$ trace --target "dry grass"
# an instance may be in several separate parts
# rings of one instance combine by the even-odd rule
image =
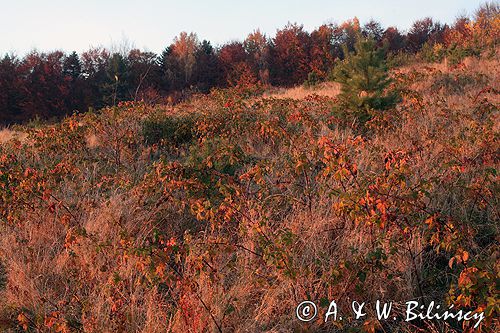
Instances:
[[[4,128],[0,130],[0,144],[5,143],[11,140],[16,139],[22,142],[25,141],[28,135],[25,133],[12,130],[8,128]]]
[[[490,76],[494,84],[498,85],[498,54],[500,54],[500,46],[496,51],[497,56],[490,57],[490,56],[481,58],[475,57],[466,57],[463,61],[456,65],[450,65],[446,58],[441,63],[427,63],[421,62],[399,68],[393,71],[393,73],[404,73],[406,74],[415,71],[423,73],[447,73],[466,72],[470,74],[473,73],[478,73]]]
[[[316,95],[334,98],[340,93],[340,84],[333,82],[327,82],[319,84],[315,87],[309,88],[305,88],[303,85],[287,89],[283,88],[275,88],[263,95],[266,97],[269,97],[281,99],[291,99],[300,100],[312,95]]]
[[[411,198],[407,189],[437,177],[436,189],[426,188],[433,196],[426,208],[454,216],[459,221],[468,220],[476,202],[460,201],[469,192],[453,186],[455,177],[466,183],[481,167],[479,161],[494,165],[483,152],[495,149],[489,122],[495,115],[478,113],[481,107],[476,95],[493,103],[499,96],[485,87],[497,84],[498,60],[479,60],[467,60],[467,75],[485,73],[489,81],[470,81],[464,93],[454,93],[455,81],[441,89],[431,89],[444,73],[433,66],[421,65],[401,70],[408,78],[408,88],[420,98],[406,98],[394,113],[390,130],[379,128],[359,146],[353,145],[354,129],[324,124],[331,119],[324,99],[305,98],[313,94],[334,98],[340,91],[338,84],[326,83],[312,90],[301,87],[270,92],[266,96],[294,101],[259,100],[238,112],[218,100],[201,97],[177,106],[178,110],[162,107],[155,109],[135,107],[105,110],[99,115],[87,115],[81,126],[71,126],[71,121],[41,129],[34,135],[37,145],[9,146],[12,138],[24,136],[8,129],[0,131],[1,154],[17,156],[12,164],[2,160],[13,179],[21,179],[16,202],[0,201],[10,222],[0,224],[0,256],[6,269],[7,285],[0,292],[0,331],[19,332],[19,313],[26,315],[32,332],[53,332],[57,327],[47,328],[54,313],[68,332],[189,332],[217,332],[217,324],[226,332],[293,332],[334,329],[333,327],[301,326],[293,316],[295,306],[304,299],[338,299],[345,308],[348,297],[372,301],[378,298],[408,300],[421,296],[416,281],[434,268],[436,258],[419,227],[424,218],[402,204],[400,198]],[[176,113],[198,112],[197,132],[207,134],[184,148],[180,145],[164,148],[146,144],[140,130],[145,117],[164,119]],[[393,228],[376,226],[372,221],[356,220],[337,207],[366,199],[373,186],[386,186],[396,199],[380,196],[395,220]],[[233,179],[228,174],[212,173],[235,146],[265,167],[258,182],[233,190],[232,185],[245,181],[239,177],[251,164],[245,165]],[[327,165],[326,155],[342,157],[342,165],[356,162],[358,175],[355,182],[314,171]],[[407,183],[389,183],[383,155],[387,152],[407,152],[412,155],[399,170]],[[389,253],[395,239],[403,245],[384,262],[384,268],[366,267],[365,259],[378,247]],[[458,176],[442,165],[451,155],[458,156],[471,173]],[[410,237],[398,228],[406,216],[418,225]],[[195,207],[212,208],[213,221],[196,217]],[[318,147],[318,139],[325,136],[334,146],[330,152]],[[360,291],[358,271],[347,267],[359,265],[367,274]],[[178,252],[170,251],[164,244],[171,236],[179,246]],[[428,289],[427,297],[442,297],[447,290]],[[198,158],[215,137],[215,150]],[[412,327],[385,327],[386,331],[412,331]],[[431,332],[456,332],[444,326],[435,326]],[[453,78],[465,69],[445,69]],[[214,176],[218,181],[206,189],[202,186]],[[229,155],[233,164],[242,163],[239,155]],[[314,161],[309,168],[300,169],[300,162]],[[486,189],[474,185],[473,189],[488,197]],[[349,196],[342,196],[328,191],[335,187]],[[238,206],[238,214],[230,215],[229,205]],[[412,79],[412,71],[423,75]],[[388,267],[394,278],[388,281]],[[162,166],[171,171],[164,176]],[[39,170],[40,180],[31,169]],[[198,202],[197,194],[207,195]],[[492,223],[486,217],[481,224]],[[62,177],[57,174],[68,167]],[[158,235],[167,237],[157,242]]]

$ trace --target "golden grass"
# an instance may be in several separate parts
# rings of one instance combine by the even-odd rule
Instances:
[[[273,88],[268,92],[264,94],[264,97],[269,97],[281,99],[293,99],[298,100],[306,98],[307,96],[316,95],[334,98],[340,93],[340,84],[335,82],[326,82],[322,83],[315,87],[309,88],[302,86],[298,86],[291,88]]]
[[[0,144],[1,144],[5,143],[14,139],[17,139],[22,142],[27,138],[27,134],[22,132],[15,131],[8,128],[4,128],[0,130]]]
[[[63,160],[56,167],[71,163],[77,173],[70,173],[43,194],[48,202],[41,202],[39,196],[29,197],[31,172],[14,175],[17,167],[8,165],[12,175],[23,179],[25,197],[34,205],[25,205],[18,199],[16,211],[9,205],[8,210],[19,214],[18,224],[1,226],[0,249],[1,262],[6,268],[7,286],[0,293],[0,332],[16,332],[16,316],[23,313],[30,317],[32,330],[50,332],[46,325],[55,311],[62,324],[77,321],[85,332],[217,332],[216,323],[226,332],[282,332],[299,331],[299,323],[291,316],[299,301],[310,298],[344,299],[356,297],[408,300],[419,296],[418,281],[435,257],[426,247],[424,235],[415,231],[405,244],[404,251],[393,254],[385,264],[395,276],[390,282],[383,273],[369,275],[365,283],[369,288],[361,296],[355,289],[358,271],[345,268],[345,262],[360,260],[372,252],[375,243],[370,239],[388,231],[397,235],[398,229],[380,231],[372,225],[360,224],[338,212],[342,198],[317,191],[308,197],[299,193],[289,211],[282,211],[283,201],[293,189],[285,192],[278,181],[303,177],[283,167],[265,175],[275,191],[284,195],[271,195],[264,200],[250,196],[238,202],[245,217],[220,226],[198,221],[161,193],[183,195],[161,185],[192,184],[192,179],[167,181],[163,176],[154,148],[143,145],[141,134],[143,116],[157,111],[157,117],[167,117],[177,112],[196,112],[208,115],[198,128],[208,131],[231,119],[215,100],[200,98],[172,108],[143,109],[103,110],[99,117],[75,130],[63,125],[54,127],[57,136],[35,138],[41,143],[22,150],[13,147],[9,152],[25,165],[43,169],[53,162],[54,157]],[[412,156],[401,169],[410,185],[443,173],[442,159],[454,153],[470,164],[479,156],[489,163],[483,153],[493,142],[479,125],[485,125],[484,116],[479,117],[475,108],[481,106],[476,98],[478,94],[494,103],[498,93],[484,90],[485,86],[497,86],[498,61],[469,59],[466,65],[467,73],[486,73],[490,81],[469,81],[465,93],[451,93],[448,87],[433,91],[432,84],[444,74],[436,65],[422,65],[402,69],[422,71],[423,77],[408,75],[407,85],[420,99],[406,99],[395,114],[396,126],[390,130],[379,129],[365,144],[351,149],[351,128],[319,126],[317,131],[356,162],[360,181],[373,173],[383,180],[383,152],[412,152]],[[303,123],[310,128],[300,133],[286,132],[292,143],[262,139],[268,133],[248,135],[252,120],[238,128],[231,136],[248,155],[282,163],[291,151],[312,159],[317,136],[312,129],[318,122]],[[335,98],[341,89],[337,83],[323,83],[313,90],[300,87],[270,90],[265,97],[300,100],[314,94]],[[458,186],[455,192],[438,188],[429,207],[444,207],[463,219],[470,215],[460,198],[463,194]],[[174,237],[181,246],[177,257],[166,247],[154,247],[156,234]],[[4,128],[0,133],[0,142],[8,142],[27,134]],[[365,193],[363,186],[352,183],[345,191],[356,200]],[[306,107],[299,101],[273,101],[285,109]],[[403,214],[408,208],[390,200],[393,216]],[[326,105],[308,103],[310,113],[321,113]],[[379,246],[388,254],[392,244],[381,236]],[[390,190],[406,195],[406,185],[400,184]],[[333,178],[320,184],[325,188],[338,185]],[[266,255],[267,249],[278,255],[285,254],[284,259]],[[262,125],[272,125],[262,110]],[[464,69],[456,68],[445,74],[458,75]],[[53,133],[42,127],[42,132],[48,136]],[[310,202],[309,206],[302,205],[302,199]],[[291,268],[285,271],[282,262]],[[276,200],[273,206],[266,200]],[[9,149],[10,142],[1,148]]]

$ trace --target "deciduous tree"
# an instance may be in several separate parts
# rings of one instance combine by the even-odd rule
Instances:
[[[256,30],[247,36],[246,40],[244,42],[244,48],[248,56],[248,61],[249,65],[254,73],[258,76],[259,81],[264,84],[269,84],[269,59],[270,55],[269,50],[269,44],[267,39],[265,35],[260,32],[260,30]]]
[[[300,83],[305,81],[310,70],[310,50],[311,42],[310,35],[304,30],[302,25],[292,24],[288,24],[284,29],[278,30],[272,44],[272,62],[273,66],[271,74],[273,84],[280,85],[289,86]]]
[[[334,29],[332,25],[322,25],[311,33],[310,65],[310,69],[318,79],[325,79],[333,66],[335,58],[333,54],[333,46],[332,44]]]

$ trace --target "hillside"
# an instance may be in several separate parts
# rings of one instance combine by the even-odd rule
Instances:
[[[499,329],[498,193],[499,53],[477,59],[469,58],[459,66],[415,64],[390,72],[403,97],[396,108],[375,114],[363,132],[336,111],[337,98],[330,92],[313,95],[284,91],[258,94],[239,89],[217,90],[174,106],[151,106],[132,102],[94,112],[71,116],[56,124],[17,126],[0,142],[0,258],[4,277],[0,284],[0,311],[4,332],[328,332],[332,329],[395,332],[465,332],[476,323],[432,320],[404,322],[404,302],[415,299],[485,312],[480,331],[493,333]],[[299,322],[294,309],[304,300],[314,300],[323,315],[332,299],[348,310],[353,299],[373,303],[377,300],[393,300],[398,320],[378,321],[371,316],[355,321],[347,312],[343,321]]]

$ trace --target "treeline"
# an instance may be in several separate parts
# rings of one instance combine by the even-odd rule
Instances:
[[[85,111],[91,108],[96,109],[122,101],[141,100],[152,103],[178,100],[193,92],[208,92],[211,88],[255,84],[282,86],[290,86],[309,81],[317,82],[329,79],[336,61],[344,59],[345,48],[351,51],[359,38],[371,38],[380,46],[384,46],[391,56],[420,53],[434,61],[449,55],[459,58],[472,55],[486,45],[497,45],[499,33],[499,5],[487,4],[479,8],[473,18],[460,17],[450,26],[437,22],[430,18],[416,21],[406,33],[394,27],[384,29],[380,23],[372,20],[362,26],[356,18],[341,24],[323,25],[309,33],[298,24],[289,24],[270,39],[259,31],[252,32],[243,42],[235,41],[216,48],[206,39],[200,42],[195,34],[182,33],[160,54],[133,49],[128,51],[112,52],[103,48],[94,48],[81,54],[56,51],[48,53],[32,52],[21,58],[14,55],[5,55],[0,61],[0,124],[20,122],[37,117],[45,119],[60,117],[76,110]]]

